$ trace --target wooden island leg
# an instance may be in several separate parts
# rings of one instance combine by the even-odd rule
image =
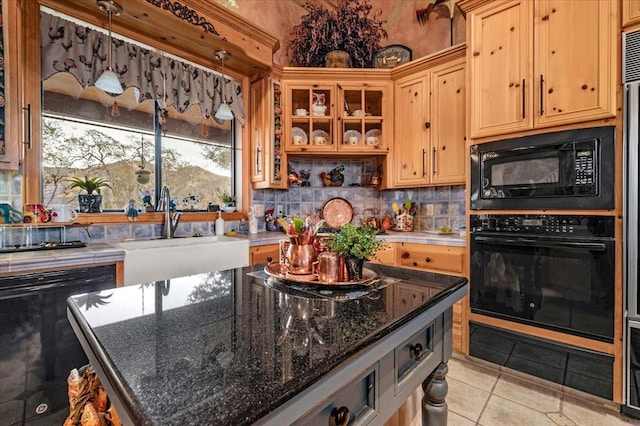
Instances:
[[[422,422],[423,426],[447,426],[448,409],[447,404],[445,399],[448,392],[448,385],[446,379],[448,368],[447,364],[443,362],[439,364],[436,368],[427,378],[422,385],[424,392],[424,396],[422,402]]]

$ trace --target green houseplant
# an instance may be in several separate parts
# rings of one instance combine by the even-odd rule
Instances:
[[[79,213],[98,213],[102,211],[102,201],[101,188],[112,188],[106,179],[98,177],[90,178],[86,176],[83,178],[75,177],[70,180],[71,182],[69,189],[79,188],[85,191],[85,194],[78,194]]]
[[[380,40],[389,36],[383,26],[386,21],[380,20],[381,10],[372,13],[372,6],[368,0],[338,0],[331,10],[315,2],[308,1],[302,6],[309,12],[302,16],[300,24],[294,27],[292,36],[287,46],[287,54],[292,66],[315,67],[321,67],[325,65],[325,56],[330,52],[338,50],[347,52],[352,66],[358,68],[372,67],[374,54],[380,49]]]
[[[385,243],[376,238],[377,230],[369,226],[356,227],[348,223],[340,228],[327,243],[331,251],[339,253],[344,257],[349,275],[349,280],[354,281],[359,281],[362,277],[362,269],[364,261],[374,257],[377,251],[385,247]]]
[[[235,195],[231,195],[226,191],[224,191],[222,195],[221,199],[223,203],[223,211],[228,212],[232,212],[236,210],[236,197]]]

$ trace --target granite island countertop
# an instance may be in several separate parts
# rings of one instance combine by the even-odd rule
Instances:
[[[369,347],[381,342],[409,322],[430,311],[443,312],[466,293],[466,278],[371,264],[367,266],[380,278],[368,286],[356,288],[316,288],[286,281],[268,279],[264,272],[264,265],[196,275],[152,283],[129,286],[98,294],[74,296],[68,300],[68,315],[75,331],[104,383],[112,388],[111,396],[118,401],[120,414],[132,424],[166,425],[205,424],[227,425],[251,424],[290,402],[335,369],[359,356]],[[404,284],[419,287],[426,296],[421,304],[408,310],[399,309],[394,301],[396,287]],[[107,302],[88,306],[85,302],[93,296]]]

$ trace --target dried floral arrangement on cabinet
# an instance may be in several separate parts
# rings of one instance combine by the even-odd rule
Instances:
[[[367,68],[372,66],[374,54],[380,49],[380,40],[389,38],[387,32],[382,26],[387,22],[380,19],[381,9],[372,13],[372,6],[368,0],[338,0],[334,7],[330,10],[314,2],[308,1],[302,6],[309,12],[302,16],[300,24],[294,27],[292,36],[287,47],[287,54],[292,66],[311,67],[320,67],[325,66],[325,57],[329,52],[340,50],[348,53],[350,65],[356,68]]]

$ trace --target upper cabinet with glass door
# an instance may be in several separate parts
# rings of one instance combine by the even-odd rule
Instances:
[[[327,153],[380,155],[387,154],[391,139],[392,119],[390,115],[392,88],[389,70],[373,69],[319,69],[285,68],[283,77],[284,111],[284,136],[286,152],[294,154],[315,153]]]
[[[336,150],[337,139],[335,135],[335,85],[289,84],[285,82],[285,105],[284,109],[285,121],[285,149],[289,152],[332,152]]]
[[[384,130],[385,117],[388,113],[387,101],[389,90],[388,84],[366,84],[338,84],[338,93],[340,101],[338,123],[340,123],[338,135],[339,140],[338,151],[364,153],[387,154],[389,135]]]

